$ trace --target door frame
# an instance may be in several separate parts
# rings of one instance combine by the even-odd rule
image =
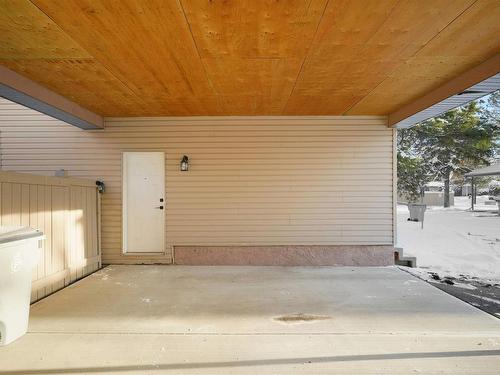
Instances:
[[[122,191],[122,255],[144,256],[166,254],[166,178],[166,152],[157,150],[135,150],[131,151],[122,151],[121,163],[122,179],[121,177]],[[127,251],[127,203],[126,199],[127,193],[127,172],[125,166],[125,155],[135,153],[161,153],[163,156],[163,200],[164,198],[163,207],[164,205],[163,214],[163,225],[162,248],[162,252],[139,252]]]

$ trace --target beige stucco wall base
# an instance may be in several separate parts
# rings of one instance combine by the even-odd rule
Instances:
[[[394,264],[394,248],[390,246],[352,245],[295,245],[291,246],[174,246],[174,263],[180,265],[243,265],[266,266],[385,266]]]

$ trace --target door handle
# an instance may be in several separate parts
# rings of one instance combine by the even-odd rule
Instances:
[[[159,209],[163,210],[164,208],[164,206],[157,206],[159,207],[155,207],[155,209]]]

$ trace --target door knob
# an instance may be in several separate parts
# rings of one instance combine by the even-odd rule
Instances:
[[[159,206],[154,208],[159,209],[163,210],[164,208],[164,206]]]

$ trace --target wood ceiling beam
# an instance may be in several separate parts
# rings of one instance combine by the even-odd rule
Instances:
[[[104,129],[104,121],[103,117],[88,110],[58,94],[19,74],[0,65],[0,96],[70,124],[86,130]]]
[[[417,114],[453,96],[463,92],[475,85],[499,73],[500,71],[500,53],[496,55],[473,68],[452,79],[443,85],[431,91],[414,101],[403,106],[388,116],[388,126],[392,127],[396,127],[406,119],[412,116],[418,117]],[[444,106],[440,106],[440,113],[458,106],[466,103],[471,100],[467,95],[463,95],[463,103],[457,104],[457,101],[449,101],[454,104],[448,108]],[[439,113],[435,113],[432,115],[438,115]]]

